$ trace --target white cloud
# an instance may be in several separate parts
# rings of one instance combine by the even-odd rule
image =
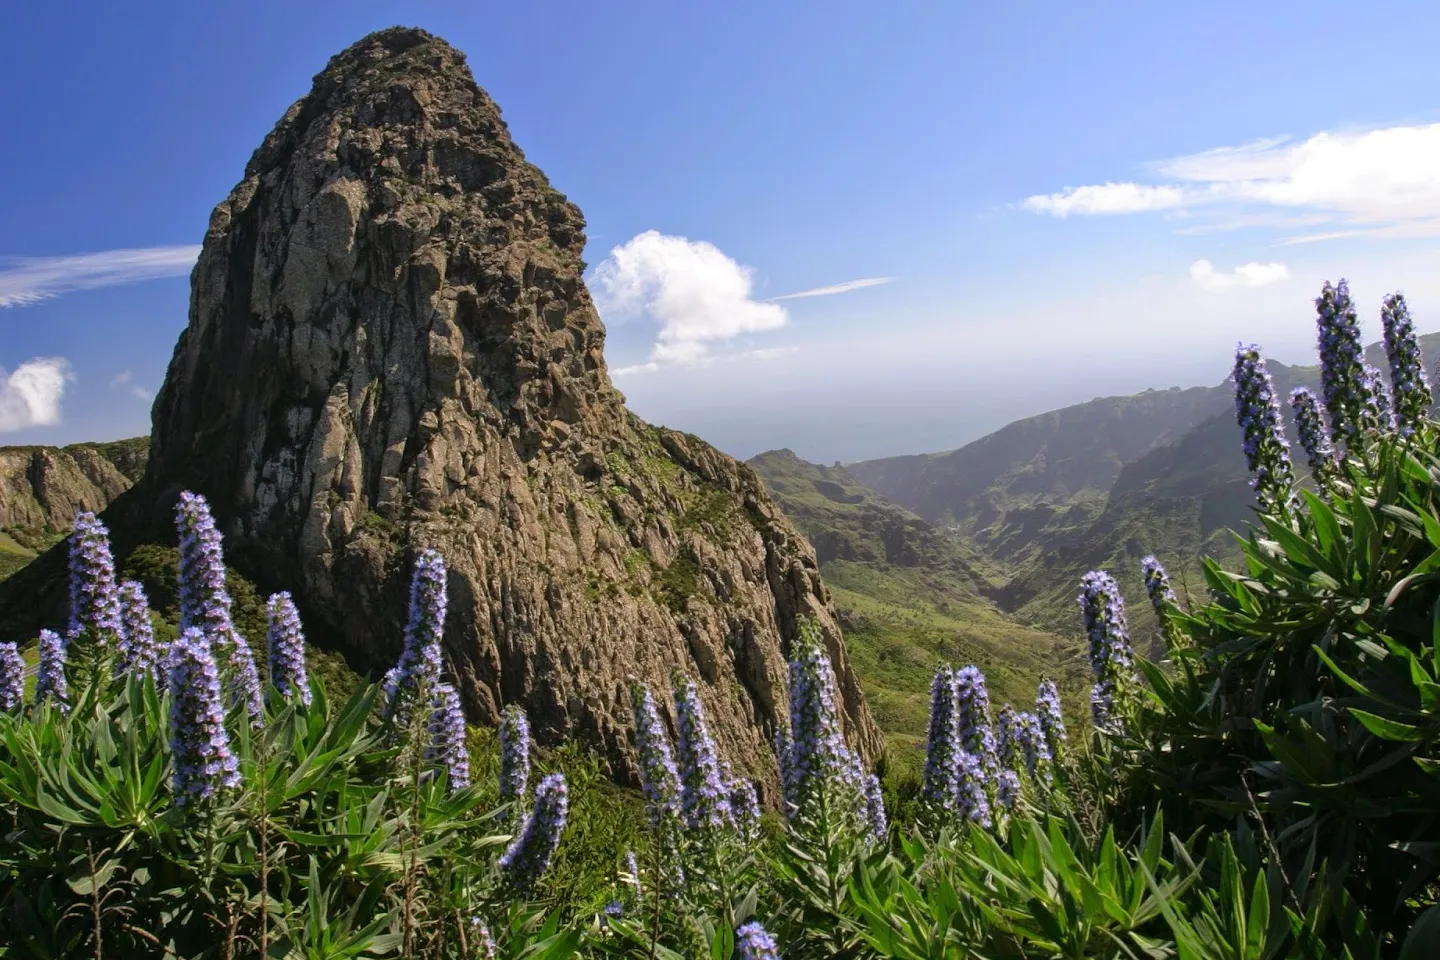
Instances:
[[[61,357],[44,357],[27,361],[8,374],[0,367],[0,432],[9,432],[37,426],[49,426],[59,423],[61,414],[60,405],[66,384],[72,377],[67,360]]]
[[[148,402],[154,397],[152,391],[134,382],[132,371],[126,370],[113,377],[110,382],[110,388],[115,391],[122,391],[140,400]]]
[[[612,378],[627,377],[637,374],[657,372],[660,368],[660,364],[653,361],[643,363],[624,366],[613,369],[609,372]]]
[[[1109,182],[1104,184],[1068,188],[1058,193],[1030,196],[1023,201],[1023,208],[1039,213],[1048,213],[1063,219],[1073,214],[1085,215],[1133,213],[1177,208],[1183,205],[1186,197],[1180,189],[1168,186],[1149,186],[1132,183]]]
[[[767,302],[803,298],[836,295],[893,282],[898,278],[892,277],[880,277],[852,280],[832,285],[769,298]]]
[[[1289,278],[1290,274],[1286,264],[1253,262],[1240,265],[1228,272],[1217,271],[1211,261],[1203,259],[1194,262],[1189,269],[1190,276],[1195,285],[1209,291],[1219,291],[1242,287],[1260,287],[1269,285]]]
[[[745,358],[765,361],[777,359],[798,352],[798,347],[776,347],[751,350],[737,356],[737,358]]]
[[[1158,210],[1206,211],[1244,223],[1253,222],[1253,210],[1271,208],[1307,215],[1306,221],[1356,226],[1376,235],[1440,236],[1440,128],[1440,124],[1386,127],[1362,132],[1320,132],[1301,142],[1270,138],[1238,146],[1222,147],[1154,164],[1155,170],[1168,184],[1107,183],[1029,197],[1021,205],[1027,210],[1063,217],[1073,214],[1134,213]],[[1340,232],[1332,228],[1295,240],[1320,239]]]
[[[770,331],[787,325],[789,317],[783,307],[753,299],[751,271],[709,243],[665,235],[651,229],[612,249],[608,258],[594,269],[591,284],[598,307],[607,320],[641,317],[657,322],[660,331],[646,364],[618,369],[614,373],[621,375],[671,364],[695,364],[712,358],[714,346],[746,334]]]
[[[737,351],[721,354],[708,354],[686,365],[692,368],[703,368],[732,362],[748,360],[764,362],[776,360],[797,353],[798,347],[777,347]],[[612,378],[624,378],[639,374],[646,374],[660,371],[665,365],[655,360],[642,363],[620,367],[610,371]]]
[[[189,274],[200,252],[200,245],[187,245],[115,250],[59,257],[17,258],[0,261],[0,308],[28,305],[73,291],[91,289]]]

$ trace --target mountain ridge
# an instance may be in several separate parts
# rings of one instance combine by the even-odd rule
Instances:
[[[181,489],[206,495],[225,539],[227,561],[264,590],[290,589],[309,631],[377,677],[399,655],[413,553],[422,546],[440,550],[449,568],[445,661],[471,720],[494,725],[506,703],[523,704],[539,741],[585,740],[622,780],[637,782],[627,683],[632,674],[661,693],[676,670],[697,681],[711,731],[738,772],[757,779],[772,804],[780,782],[769,734],[788,710],[785,656],[807,618],[814,623],[836,671],[840,713],[853,747],[870,760],[883,746],[850,663],[813,549],[768,498],[755,473],[697,438],[646,424],[626,410],[605,369],[604,329],[583,282],[584,218],[514,144],[494,102],[476,85],[461,53],[425,31],[396,27],[370,35],[335,56],[255,151],[240,182],[214,210],[192,278],[190,315],[155,403],[150,455],[141,482],[115,499],[105,512],[121,557],[147,543],[173,544],[173,505]],[[0,585],[0,626],[25,635],[64,606],[64,548],[55,548]]]
[[[1233,409],[1233,389],[1227,380],[1217,385],[1101,398],[1019,421],[953,451],[848,464],[846,470],[879,495],[966,536],[985,556],[1009,566],[1011,578],[993,594],[1003,609],[1025,623],[1069,633],[1075,626],[1074,592],[1080,578],[1088,569],[1108,568],[1130,597],[1144,595],[1139,569],[1142,556],[1155,553],[1178,578],[1199,584],[1199,557],[1206,552],[1223,561],[1236,556],[1229,529],[1242,530],[1253,502]],[[1319,366],[1294,366],[1266,360],[1282,402],[1295,386],[1319,387]],[[1114,429],[1117,423],[1137,428],[1123,449],[1141,452],[1117,463]],[[1050,442],[1082,461],[1070,464],[1068,473],[1050,469]],[[1386,364],[1382,345],[1374,342],[1366,348],[1367,362],[1382,369]],[[1420,336],[1422,352],[1440,357],[1439,333]],[[1301,474],[1305,468],[1285,402],[1286,421]],[[983,469],[965,469],[1002,447],[1007,455],[983,462]],[[1061,482],[1067,476],[1081,476],[1088,482],[1072,488]],[[1029,483],[1006,484],[993,479],[1029,476]],[[1087,446],[1083,438],[1099,433],[1103,442]],[[1161,393],[1173,398],[1169,405],[1155,403]]]

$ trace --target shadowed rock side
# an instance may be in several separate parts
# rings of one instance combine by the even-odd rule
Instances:
[[[121,528],[163,530],[178,491],[189,487],[210,496],[234,564],[266,587],[293,589],[309,626],[378,677],[399,652],[413,544],[440,548],[451,568],[447,649],[471,720],[494,723],[504,703],[524,703],[542,739],[581,736],[599,744],[632,779],[626,674],[638,674],[662,692],[676,668],[701,678],[706,708],[726,758],[773,787],[777,777],[767,737],[787,706],[784,653],[802,615],[815,616],[829,641],[852,741],[872,757],[881,743],[852,672],[811,547],[777,511],[752,472],[693,437],[649,426],[629,414],[608,379],[602,352],[604,330],[582,281],[583,217],[514,146],[494,104],[475,84],[460,52],[422,31],[397,28],[374,34],[337,56],[265,140],[230,196],[215,209],[194,274],[190,315],[154,408],[152,454],[142,487],[115,510]]]

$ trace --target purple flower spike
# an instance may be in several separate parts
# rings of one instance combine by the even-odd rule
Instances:
[[[195,627],[208,635],[232,632],[231,613],[231,599],[226,588],[221,536],[215,525],[206,498],[187,491],[180,494],[176,517],[180,546],[179,591],[181,632]]]
[[[258,669],[248,642],[237,630],[232,630],[227,639],[228,653],[227,668],[235,678],[236,689],[232,697],[233,703],[243,703],[254,725],[259,726],[263,718],[262,695]]]
[[[1335,476],[1339,469],[1338,459],[1330,439],[1328,426],[1318,400],[1308,388],[1298,387],[1291,392],[1290,401],[1300,441],[1313,477],[1322,484]]]
[[[630,681],[631,702],[635,723],[635,743],[642,776],[643,789],[647,800],[647,811],[653,828],[658,829],[666,825],[673,825],[678,816],[680,791],[679,776],[669,740],[650,691],[644,684],[632,677]]]
[[[1267,511],[1287,509],[1293,505],[1294,477],[1278,399],[1269,373],[1258,346],[1237,345],[1234,372],[1236,418],[1243,434],[1243,446],[1249,470],[1255,475],[1252,482],[1260,506]]]
[[[536,788],[534,806],[521,831],[499,860],[499,866],[517,892],[528,893],[544,874],[558,846],[568,815],[568,790],[563,774],[556,773],[545,777]]]
[[[441,642],[447,607],[447,573],[444,559],[436,550],[424,550],[416,561],[411,585],[409,618],[405,633],[404,647],[393,671],[387,674],[384,691],[389,715],[397,719],[397,726],[402,728],[409,722],[406,713],[408,701],[418,696],[429,696],[440,679],[442,664]]]
[[[999,730],[998,743],[998,760],[1001,767],[1006,768],[1014,767],[1018,761],[1019,751],[1019,721],[1015,710],[1008,703],[1003,705],[997,716],[996,724]]]
[[[96,643],[111,652],[119,652],[124,636],[119,593],[107,528],[90,511],[77,514],[74,531],[69,540],[69,581],[71,609],[68,635]]]
[[[804,810],[824,791],[831,791],[842,805],[850,807],[857,816],[863,815],[863,789],[858,759],[852,755],[843,737],[835,695],[836,685],[829,657],[824,651],[818,631],[807,621],[793,645],[789,669],[789,688],[792,742],[788,770],[791,794],[787,807],[792,817]]]
[[[1095,683],[1092,692],[1092,715],[1098,727],[1109,727],[1121,705],[1116,703],[1116,696],[1125,698],[1136,680],[1133,652],[1129,640],[1123,599],[1118,586],[1112,577],[1103,571],[1092,571],[1083,578],[1079,600],[1089,641],[1089,654]]]
[[[68,712],[70,708],[68,686],[65,670],[68,642],[52,630],[41,630],[38,641],[38,659],[35,694],[37,704],[53,699],[61,712]]]
[[[992,824],[991,812],[988,798],[989,790],[985,766],[980,758],[967,752],[961,752],[959,764],[959,776],[957,782],[957,792],[959,800],[959,812],[961,816],[988,829]]]
[[[225,726],[219,675],[208,640],[198,628],[191,627],[184,631],[172,648],[169,667],[169,689],[171,698],[170,727],[172,762],[172,785],[176,805],[208,801],[222,791],[238,786],[240,779],[237,760],[232,750]]]
[[[253,654],[246,639],[234,627],[231,617],[232,601],[226,586],[221,537],[204,497],[185,490],[180,494],[176,515],[180,557],[179,574],[180,630],[196,628],[220,648],[227,677],[230,704],[243,703],[253,722],[258,724],[263,716],[260,680]]]
[[[489,929],[478,916],[471,918],[472,935],[475,939],[477,949],[482,960],[496,960],[497,954],[497,946]]]
[[[458,693],[452,685],[443,682],[436,684],[430,722],[430,746],[428,750],[428,759],[443,766],[446,770],[448,788],[451,794],[468,788],[471,782],[466,722]]]
[[[1360,417],[1361,428],[1368,435],[1393,432],[1397,427],[1392,402],[1382,374],[1378,369],[1367,365],[1365,369],[1364,382],[1366,389]]]
[[[531,732],[525,713],[519,706],[512,704],[503,711],[500,728],[500,745],[499,792],[501,802],[511,802],[524,799],[527,793],[530,773]]]
[[[926,802],[938,810],[953,812],[956,802],[955,784],[959,775],[960,732],[957,705],[958,693],[954,670],[943,666],[936,674],[932,682],[930,716],[926,758],[921,793]]]
[[[1001,709],[997,718],[998,736],[998,768],[995,778],[995,799],[998,806],[1005,811],[1012,810],[1020,795],[1021,786],[1017,770],[1022,751],[1020,718],[1010,705],[1006,704]]]
[[[866,807],[866,818],[872,837],[879,842],[885,840],[888,834],[888,821],[881,784],[878,776],[871,774],[865,777],[864,788]]]
[[[990,718],[990,702],[984,674],[977,666],[967,666],[956,672],[957,706],[960,745],[967,752],[977,757],[989,774],[998,767],[997,749]]]
[[[1053,774],[1050,768],[1053,758],[1041,718],[1034,713],[1025,712],[1018,715],[1018,738],[1026,770],[1032,779],[1048,781]]]
[[[1052,753],[1058,757],[1068,738],[1063,718],[1058,687],[1052,679],[1042,679],[1037,692],[1036,705],[1036,715],[1044,735],[1045,741]]]
[[[1367,421],[1373,421],[1379,404],[1375,392],[1378,381],[1367,369],[1364,359],[1364,349],[1354,306],[1349,294],[1347,281],[1343,279],[1335,286],[1325,283],[1320,297],[1316,299],[1318,342],[1321,365],[1322,393],[1334,444],[1354,444],[1367,429]]]
[[[1145,586],[1153,608],[1158,616],[1164,617],[1168,605],[1176,605],[1178,600],[1172,588],[1164,567],[1155,556],[1148,556],[1142,559],[1142,574]]]
[[[281,697],[287,699],[295,696],[306,708],[313,703],[306,664],[304,638],[299,615],[291,596],[287,591],[271,595],[267,603],[270,675],[272,684]]]
[[[728,791],[722,781],[716,748],[706,725],[703,707],[694,680],[677,676],[674,688],[674,700],[678,724],[677,750],[681,776],[681,810],[687,826],[692,829],[718,829],[732,822]]]
[[[1018,772],[1012,769],[1001,769],[997,775],[995,785],[996,805],[1004,811],[1012,810],[1020,795],[1021,785]]]
[[[14,713],[23,706],[25,664],[16,643],[12,642],[0,643],[0,713]]]
[[[780,954],[773,938],[760,923],[752,921],[743,925],[736,930],[736,945],[738,949],[740,960],[780,960]]]
[[[730,780],[729,799],[730,805],[735,824],[742,838],[749,839],[755,836],[759,829],[761,818],[757,792],[753,782],[745,778]]]
[[[164,682],[166,653],[155,638],[148,600],[141,585],[133,581],[126,581],[119,586],[119,593],[123,624],[122,656],[117,665],[117,671],[124,673],[149,673],[159,684]]]
[[[1384,342],[1390,369],[1391,382],[1394,389],[1394,412],[1397,425],[1403,434],[1409,435],[1426,416],[1433,399],[1415,331],[1403,294],[1395,293],[1384,298],[1382,306],[1382,323],[1384,330]]]
[[[794,778],[791,762],[794,751],[789,722],[783,719],[778,722],[773,735],[773,749],[776,757],[782,791],[782,796],[787,816],[791,806],[796,803]]]

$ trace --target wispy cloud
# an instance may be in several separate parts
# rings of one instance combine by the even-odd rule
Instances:
[[[110,382],[110,387],[112,391],[122,392],[142,401],[148,402],[153,399],[153,391],[134,382],[133,373],[129,370],[125,370],[113,377]]]
[[[1159,211],[1213,216],[1232,226],[1255,223],[1255,211],[1268,209],[1303,216],[1307,224],[1332,224],[1330,228],[1291,238],[1294,242],[1355,234],[1355,230],[1337,231],[1333,225],[1343,225],[1373,235],[1440,236],[1440,124],[1378,128],[1361,132],[1321,132],[1297,143],[1285,138],[1271,138],[1237,146],[1221,147],[1152,164],[1160,183],[1113,182],[1069,188],[1024,199],[1022,208],[1051,216],[1129,214]]]
[[[23,362],[12,373],[0,368],[0,432],[9,432],[32,427],[54,425],[60,421],[62,400],[66,385],[72,378],[67,359],[60,357],[42,357]]]
[[[0,308],[24,306],[79,290],[93,289],[188,274],[197,259],[200,245],[186,245],[115,250],[59,257],[15,258],[0,260]]]
[[[718,364],[748,360],[763,362],[774,360],[797,353],[798,347],[786,347],[764,348],[730,352],[721,354],[708,354],[702,358],[688,363],[689,367],[708,367]],[[654,373],[664,369],[665,364],[655,361],[649,361],[642,363],[620,367],[611,371],[612,378],[625,378],[640,374]]]
[[[612,249],[608,258],[595,268],[591,283],[598,307],[606,319],[645,318],[659,324],[659,333],[646,364],[614,371],[621,374],[676,364],[698,363],[712,358],[715,346],[743,335],[775,330],[788,324],[789,316],[783,307],[752,298],[752,271],[707,242],[665,235],[651,229]]]
[[[1150,186],[1125,182],[1110,182],[1102,184],[1067,188],[1058,193],[1031,196],[1024,200],[1022,206],[1032,212],[1047,213],[1062,219],[1072,215],[1123,214],[1172,209],[1183,206],[1187,199],[1183,190],[1170,186]]]
[[[898,278],[892,277],[880,277],[853,280],[836,284],[768,298],[766,302],[770,302],[793,299],[837,295],[861,289],[892,283]]]
[[[1265,263],[1253,262],[1240,265],[1229,271],[1220,271],[1208,259],[1194,261],[1189,270],[1193,284],[1212,293],[1242,287],[1252,288],[1265,286],[1288,279],[1290,275],[1288,267],[1281,263]]]

